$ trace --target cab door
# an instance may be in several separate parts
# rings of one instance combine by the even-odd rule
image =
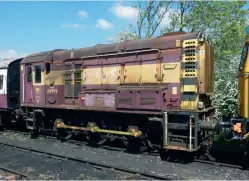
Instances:
[[[25,70],[25,81],[24,88],[25,86],[25,91],[24,96],[25,94],[25,98],[24,100],[26,104],[29,104],[33,102],[33,91],[32,76],[32,66],[30,65],[26,65]]]
[[[31,86],[33,91],[32,94],[33,101],[34,105],[44,105],[45,103],[45,94],[44,90],[45,90],[44,71],[43,69],[44,67],[44,63],[37,63],[33,65],[33,82]]]

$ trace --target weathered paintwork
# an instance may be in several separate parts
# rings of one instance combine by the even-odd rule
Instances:
[[[34,83],[34,79],[35,73],[33,68],[33,81],[31,86],[23,78],[26,76],[21,76],[23,85],[22,90],[25,91],[26,99],[31,98],[32,102],[24,101],[25,105],[29,104],[33,106],[53,106],[63,107],[74,106],[80,109],[88,107],[92,109],[103,108],[121,109],[154,111],[188,109],[192,109],[196,110],[198,101],[203,101],[198,97],[199,93],[205,94],[213,91],[211,86],[213,79],[209,74],[207,70],[212,70],[213,59],[210,63],[206,63],[212,58],[212,49],[202,42],[198,42],[198,34],[170,34],[156,38],[146,40],[130,41],[108,45],[100,45],[90,48],[77,49],[46,52],[40,55],[40,60],[35,54],[20,63],[25,67],[27,63],[32,63],[32,67],[39,64],[43,67],[41,83],[38,85]],[[46,70],[46,63],[50,63],[50,71]],[[77,82],[82,86],[79,88],[75,87]],[[75,67],[76,65],[80,67],[77,73]],[[26,73],[21,69],[21,75]],[[194,77],[197,81],[191,81]],[[30,90],[33,94],[27,94]],[[206,66],[209,69],[205,70]],[[35,57],[33,61],[32,57]]]
[[[34,94],[34,99],[33,101],[35,105],[44,105],[45,103],[45,99],[46,101],[45,97],[46,93],[45,95],[45,86],[41,85],[35,85],[34,87],[33,85],[33,89],[32,91]]]
[[[79,96],[79,100],[78,98],[79,104],[80,106],[95,107],[115,108],[115,92],[106,92],[108,91],[99,93],[95,92],[91,93],[92,92],[80,93]]]
[[[52,86],[46,86],[45,96],[46,98],[46,104],[49,105],[59,105],[63,104],[65,99],[64,98],[64,86],[62,85],[56,85]]]

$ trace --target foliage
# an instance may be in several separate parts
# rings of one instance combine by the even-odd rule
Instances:
[[[223,60],[227,62],[230,62],[228,66],[224,66],[222,67],[217,71],[216,72],[216,76],[217,78],[215,82],[215,91],[213,99],[213,101],[217,108],[217,113],[218,115],[222,115],[231,116],[237,113],[238,94],[238,82],[237,78],[238,72],[238,67],[240,59],[240,56],[228,56],[223,59]]]
[[[111,42],[118,42],[128,40],[142,39],[149,38],[153,37],[156,33],[159,27],[165,16],[170,10],[171,4],[172,6],[172,1],[160,1],[150,0],[145,2],[139,1],[134,5],[134,8],[137,8],[139,13],[138,14],[137,20],[135,25],[130,24],[128,30],[121,30],[121,32],[117,33],[115,37],[108,38],[107,40]]]
[[[175,2],[177,8],[176,10],[172,10],[172,13],[169,14],[169,18],[170,20],[169,25],[162,30],[162,33],[178,31],[187,31],[188,24],[189,18],[189,13],[194,9],[192,8],[196,8],[196,2],[194,1],[184,1],[180,0],[182,1]]]
[[[138,2],[138,5],[134,7],[138,8],[139,12],[137,23],[135,28],[135,32],[137,35],[139,39],[150,38],[154,35],[162,21],[166,14],[166,13],[170,11],[170,8],[172,4],[172,1],[161,1],[149,0],[151,1],[142,2]]]
[[[212,43],[214,47],[215,53],[215,65],[216,69],[215,74],[215,85],[214,104],[217,108],[217,114],[220,114],[229,116],[236,113],[237,107],[237,99],[238,89],[237,82],[238,82],[236,74],[238,70],[239,61],[242,48],[244,41],[245,34],[244,29],[246,25],[246,17],[249,11],[243,8],[246,2],[240,1],[236,2],[234,1],[224,2],[212,1],[214,2],[207,1],[205,2],[196,2],[194,7],[186,18],[186,28],[191,32],[203,32],[208,36]]]
[[[172,9],[172,2],[156,1],[150,1],[142,5],[140,1],[136,6],[140,11],[138,21],[134,30],[128,30],[129,33],[118,34],[117,40],[122,39],[121,37],[125,37],[126,40],[150,38],[150,37],[154,36],[161,26],[159,26],[162,21],[161,17],[170,11],[172,12],[168,14],[169,22],[168,26],[161,29],[161,33],[176,31],[197,32],[202,32],[209,37],[214,48],[215,52],[215,87],[214,104],[217,108],[217,114],[230,115],[236,113],[238,88],[237,83],[238,81],[236,75],[239,63],[239,59],[244,42],[245,32],[244,30],[247,23],[246,17],[248,17],[249,11],[245,7],[246,1],[181,1],[175,2],[176,8]],[[166,10],[165,14],[161,14],[160,8]]]
[[[139,39],[137,35],[134,33],[128,30],[122,30],[118,33],[117,33],[115,37],[113,37],[107,38],[108,41],[113,42],[121,42],[129,40],[134,40]]]
[[[196,32],[200,31],[208,35],[212,42],[215,47],[216,54],[216,58],[223,58],[223,56],[235,54],[240,54],[241,49],[241,45],[243,42],[245,36],[244,31],[246,20],[246,15],[248,14],[248,10],[243,9],[245,2],[241,1],[236,2],[236,1],[223,2],[217,1],[210,2],[209,0],[205,2],[197,2],[187,18],[186,19],[187,24],[186,28],[191,32]]]

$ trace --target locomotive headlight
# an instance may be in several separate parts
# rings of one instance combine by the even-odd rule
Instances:
[[[198,102],[198,107],[199,109],[203,109],[204,107],[204,103],[202,102]]]
[[[84,105],[85,103],[85,98],[83,97],[79,98],[81,99],[81,104]]]

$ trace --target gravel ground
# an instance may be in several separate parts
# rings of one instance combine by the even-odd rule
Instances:
[[[33,178],[36,178],[42,180],[100,180],[98,179],[107,180],[114,180],[135,179],[142,179],[141,177],[123,173],[109,170],[101,170],[90,165],[73,161],[67,160],[63,160],[46,156],[43,154],[36,153],[13,148],[6,146],[1,146],[0,149],[1,155],[0,160],[0,164],[2,167],[6,167],[19,172],[24,173]]]
[[[21,176],[15,173],[10,172],[0,169],[0,179],[3,180],[16,180],[16,179],[20,180],[24,180],[25,179],[26,181],[27,178],[26,177],[24,178]]]
[[[165,176],[174,179],[191,179],[228,180],[236,180],[240,179],[244,180],[249,178],[249,171],[232,168],[223,167],[194,162],[186,164],[174,163],[163,161],[157,156],[140,154],[132,154],[99,148],[94,148],[87,146],[80,146],[70,143],[65,143],[55,140],[46,140],[42,137],[35,140],[21,134],[5,133],[0,136],[0,143],[8,143],[46,151],[53,153],[75,157],[102,163],[107,163],[114,166],[126,168],[133,170],[137,170],[162,176]],[[93,168],[87,168],[87,165],[82,164],[82,168],[75,163],[73,164],[69,161],[64,161],[58,160],[53,163],[50,159],[46,159],[41,156],[32,157],[33,153],[28,152],[27,155],[31,158],[28,160],[36,159],[36,162],[25,169],[30,168],[34,169],[34,166],[37,165],[40,172],[46,175],[53,173],[54,177],[51,179],[68,179],[67,176],[71,178],[80,178],[80,171],[84,176],[89,174],[89,178],[86,177],[81,179],[94,179],[98,178],[105,179],[124,179],[124,177],[120,178],[113,175],[112,178],[108,178],[108,174]],[[19,168],[21,163],[25,163],[25,159],[23,159],[19,156],[15,156],[14,163],[19,163]],[[90,173],[87,172],[91,169]],[[9,153],[7,152],[7,158]]]

